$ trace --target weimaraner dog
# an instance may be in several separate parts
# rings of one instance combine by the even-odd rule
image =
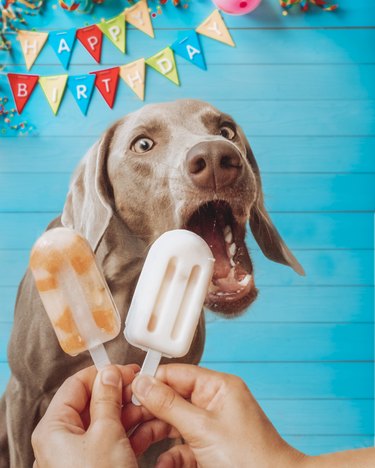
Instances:
[[[265,209],[258,166],[243,132],[232,118],[206,103],[194,100],[180,100],[175,102],[149,105],[117,121],[87,153],[74,174],[61,216],[51,222],[48,228],[64,225],[77,230],[87,238],[95,252],[124,323],[131,298],[149,246],[164,232],[178,228],[190,229],[208,242],[216,259],[213,278],[206,300],[208,308],[231,319],[247,308],[257,296],[252,263],[244,240],[247,221],[263,253],[271,260],[290,266],[301,275],[304,270],[282,240]],[[9,362],[12,374],[1,403],[0,420],[0,467],[32,468],[34,458],[30,441],[32,431],[44,413],[53,395],[64,380],[78,370],[92,364],[87,352],[73,358],[62,352],[36,290],[31,274],[28,269],[18,290],[13,329],[9,346]],[[115,363],[143,362],[144,353],[126,343],[122,334],[106,345],[111,360]],[[205,339],[205,323],[203,312],[190,351],[181,361],[196,364],[201,360]],[[143,466],[152,466],[150,459]]]

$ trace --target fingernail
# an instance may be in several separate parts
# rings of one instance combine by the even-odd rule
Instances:
[[[117,388],[119,386],[121,377],[119,373],[116,369],[109,367],[108,368],[104,368],[101,372],[101,382],[102,384],[112,386]]]
[[[135,380],[133,385],[133,389],[137,396],[144,397],[146,397],[151,388],[153,384],[152,379],[150,376],[144,375],[139,375]]]

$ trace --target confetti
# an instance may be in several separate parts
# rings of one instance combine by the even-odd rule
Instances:
[[[15,108],[8,109],[6,108],[9,101],[9,98],[5,96],[0,96],[0,130],[1,134],[6,135],[7,131],[16,132],[21,135],[31,134],[35,129],[33,125],[29,124],[26,120],[17,122],[17,112]]]
[[[39,14],[46,0],[0,0],[0,50],[10,51],[12,47],[11,41],[6,38],[6,34],[17,32],[20,25],[28,25],[25,16],[35,16]]]
[[[281,7],[285,9],[282,14],[285,16],[287,15],[287,10],[299,4],[301,10],[305,12],[308,11],[310,4],[312,4],[319,7],[325,11],[333,11],[338,8],[338,4],[333,4],[329,1],[323,0],[279,0]]]

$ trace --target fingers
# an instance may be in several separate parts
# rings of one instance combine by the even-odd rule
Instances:
[[[95,379],[92,391],[90,410],[91,423],[101,420],[110,419],[116,422],[120,421],[122,401],[122,376],[120,370],[115,366],[107,366],[98,373]]]
[[[153,415],[162,420],[175,427],[187,441],[201,432],[199,429],[202,425],[202,419],[205,419],[206,415],[204,411],[191,404],[182,398],[173,388],[169,387],[155,378],[145,375],[140,375],[134,379],[132,386],[133,390],[136,396],[144,407],[150,411]]]
[[[167,438],[176,438],[180,437],[179,432],[174,428],[168,424],[160,420],[154,420],[144,423],[137,427],[133,434],[130,436],[130,440],[133,450],[137,456],[144,453],[151,445]]]
[[[195,468],[198,466],[194,455],[192,451],[188,445],[177,445],[160,455],[154,468]]]

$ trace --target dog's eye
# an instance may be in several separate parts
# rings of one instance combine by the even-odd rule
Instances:
[[[134,141],[131,148],[134,152],[139,153],[144,153],[149,151],[154,146],[154,142],[150,138],[142,137]]]
[[[227,124],[226,125],[222,125],[220,128],[220,135],[229,140],[233,140],[234,139],[236,135],[235,131],[232,126],[231,126]]]

